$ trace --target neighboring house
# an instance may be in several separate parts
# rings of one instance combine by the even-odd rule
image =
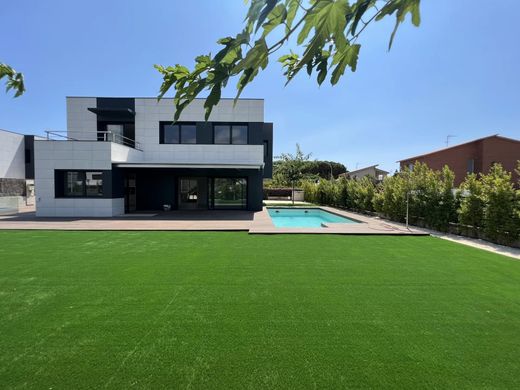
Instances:
[[[24,205],[30,204],[34,204],[34,141],[35,137],[32,135],[26,135],[0,129],[0,208],[5,209],[9,208],[15,210]]]
[[[515,172],[520,156],[520,140],[508,138],[497,135],[489,136],[439,150],[398,161],[400,164],[400,169],[409,168],[413,169],[413,165],[417,162],[421,162],[427,164],[431,169],[440,170],[446,164],[455,174],[455,186],[459,186],[468,173],[487,173],[490,167],[495,163],[499,163],[508,171],[513,173],[513,182],[517,184],[518,176]]]
[[[341,174],[338,176],[354,179],[360,179],[366,176],[370,176],[379,182],[386,178],[389,172],[378,168],[378,164],[358,169]]]
[[[54,140],[35,141],[36,216],[115,216],[126,212],[177,209],[235,209],[262,210],[263,179],[272,177],[272,123],[264,123],[264,101],[260,99],[239,99],[234,106],[234,99],[222,99],[214,109],[207,123],[204,119],[204,99],[197,99],[184,110],[178,122],[173,125],[174,107],[172,99],[164,99],[158,102],[156,98],[117,98],[67,97],[67,134]],[[51,139],[58,134],[50,133]]]

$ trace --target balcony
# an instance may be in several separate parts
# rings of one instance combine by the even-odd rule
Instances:
[[[110,131],[97,131],[97,142],[111,142],[122,145],[142,151],[140,143],[130,138],[124,136],[120,134],[114,133]],[[45,131],[47,135],[45,139],[57,141],[55,140],[82,141],[92,141],[91,139],[87,140],[71,137],[67,135],[67,131]]]

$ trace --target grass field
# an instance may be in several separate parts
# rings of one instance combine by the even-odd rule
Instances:
[[[0,232],[0,388],[78,389],[83,388],[341,388],[348,387],[397,388],[520,388],[520,262],[431,237],[310,236],[300,235],[256,236],[239,233],[137,232]]]

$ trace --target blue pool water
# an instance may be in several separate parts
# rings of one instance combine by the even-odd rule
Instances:
[[[268,212],[272,220],[275,227],[286,228],[318,228],[322,227],[322,223],[356,223],[358,222],[326,211],[318,208],[300,208],[296,209],[280,208],[268,208]]]

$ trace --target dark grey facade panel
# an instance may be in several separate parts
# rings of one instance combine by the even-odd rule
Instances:
[[[134,117],[135,113],[135,98],[96,98],[96,108],[101,110],[97,114],[97,118],[98,122],[129,122],[135,121]]]
[[[135,98],[125,98],[103,97],[97,97],[96,100],[97,108],[110,109],[130,109],[135,112]]]
[[[263,123],[263,128],[262,132],[263,136],[264,154],[264,178],[272,178],[273,170],[273,123]]]
[[[34,160],[34,135],[24,135],[25,169],[25,179],[34,179],[35,175]]]
[[[212,144],[213,142],[213,123],[211,122],[197,122],[196,124],[197,132],[196,136],[197,138],[197,144]]]

